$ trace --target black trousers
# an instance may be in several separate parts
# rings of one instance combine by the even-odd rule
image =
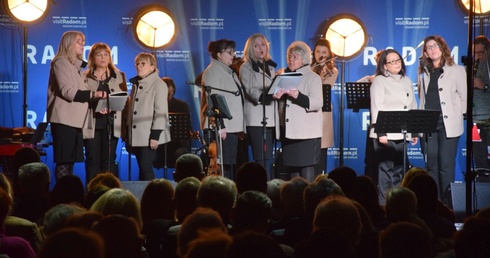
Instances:
[[[378,165],[378,177],[379,197],[379,201],[381,205],[385,205],[386,199],[386,194],[388,190],[392,188],[400,185],[404,174],[403,161],[403,140],[393,141],[389,139],[387,145],[379,143],[378,139],[373,139],[373,144]]]
[[[109,171],[118,177],[117,167],[115,163],[116,157],[116,151],[118,142],[118,138],[112,137],[109,141],[109,133],[107,129],[96,129],[95,134],[93,139],[84,139],[85,153],[85,161],[86,181],[87,183],[93,178],[100,172],[104,172]]]
[[[155,178],[155,176],[153,168],[153,162],[156,156],[156,150],[151,150],[148,145],[143,147],[131,147],[131,151],[135,156],[138,163],[139,173],[139,180],[142,181],[147,181],[151,180]]]

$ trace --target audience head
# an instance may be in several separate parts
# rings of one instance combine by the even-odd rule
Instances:
[[[143,238],[140,234],[140,228],[134,219],[123,215],[113,214],[105,217],[101,220],[93,225],[92,229],[100,235],[104,241],[105,247],[105,258],[117,258],[121,257],[142,258],[147,257],[143,251]]]
[[[175,189],[174,200],[174,204],[177,221],[180,223],[189,215],[194,212],[197,206],[197,194],[200,187],[201,183],[197,178],[193,177],[188,177],[178,182]]]
[[[42,195],[47,195],[49,192],[49,187],[51,179],[50,171],[47,165],[38,161],[33,163],[25,164],[19,168],[18,181],[19,179],[19,195],[35,195],[33,196]]]
[[[283,210],[282,207],[280,193],[281,186],[285,183],[284,180],[280,179],[276,178],[278,179],[273,179],[267,182],[267,193],[266,191],[267,196],[271,199],[272,204],[271,215],[271,220],[275,222],[279,221],[282,217]]]
[[[423,169],[425,168],[417,167],[412,167],[407,171],[403,177],[401,184],[401,186],[406,187],[408,187],[408,185],[412,179],[416,176],[420,174],[428,174],[427,170]]]
[[[157,219],[162,219],[173,220],[174,215],[174,211],[172,203],[174,196],[174,190],[172,184],[167,180],[162,178],[160,179],[154,179],[149,182],[145,188],[142,195],[140,203],[141,214],[143,222],[143,227],[146,228],[151,221]]]
[[[139,202],[135,196],[130,192],[126,190],[117,188],[113,188],[102,195],[92,206],[90,210],[99,212],[105,216],[117,214],[123,215],[134,219],[137,223],[141,230],[142,225],[142,221]]]
[[[48,237],[54,233],[65,227],[70,217],[75,214],[80,214],[86,212],[86,209],[75,205],[69,204],[58,204],[47,211],[44,217],[42,229],[43,234]]]
[[[307,180],[302,177],[294,177],[289,181],[285,182],[280,189],[280,196],[283,212],[285,217],[303,217],[304,213],[304,209],[303,196],[305,189],[309,184]]]
[[[11,181],[9,179],[4,173],[0,173],[0,188],[4,190],[9,196],[13,201],[14,199],[14,191],[12,187]]]
[[[311,233],[311,234],[306,241],[300,243],[295,249],[295,258],[324,258],[326,257],[331,258],[352,258],[356,257],[354,249],[352,245],[337,229],[331,228],[321,228]]]
[[[310,184],[305,188],[304,195],[304,208],[305,214],[308,219],[313,219],[316,207],[325,197],[330,196],[344,196],[343,192],[339,185],[336,184],[333,180],[323,177]]]
[[[436,214],[436,209],[438,201],[438,194],[437,185],[434,179],[428,174],[419,174],[412,178],[409,182],[407,186],[410,190],[412,190],[417,198],[417,212],[419,215],[426,214],[432,214],[432,215]]]
[[[33,148],[29,147],[23,147],[15,151],[11,161],[11,166],[12,170],[11,172],[12,176],[12,180],[13,180],[15,184],[17,182],[18,172],[19,168],[24,165],[27,164],[35,162],[41,162],[41,159],[39,154],[37,150]]]
[[[226,177],[220,176],[206,176],[203,180],[200,188],[197,195],[197,201],[198,207],[205,207],[210,208],[218,212],[221,216],[221,218],[227,225],[229,221],[229,213],[235,202],[237,195],[237,189],[234,182]]]
[[[386,202],[386,215],[388,219],[392,222],[405,221],[409,222],[413,220],[414,217],[417,217],[417,200],[416,196],[413,191],[405,187],[395,187],[387,191]]]
[[[87,191],[91,192],[90,191],[99,185],[103,185],[108,187],[109,188],[123,188],[122,184],[119,178],[115,176],[112,172],[102,172],[100,173],[99,173],[87,183]]]
[[[358,193],[354,199],[365,209],[371,220],[374,226],[378,228],[382,228],[386,222],[385,215],[385,211],[379,203],[378,195],[378,191],[376,186],[372,179],[368,176],[358,176],[356,179],[357,191]]]
[[[272,206],[272,203],[265,193],[257,191],[246,191],[238,196],[235,206],[233,207],[230,215],[233,229],[234,233],[241,232],[245,230],[250,230],[255,231],[261,233],[265,233],[268,228],[268,224],[271,210]]]
[[[359,242],[362,225],[360,216],[358,210],[351,200],[345,197],[338,196],[336,197],[329,197],[318,204],[313,221],[313,231],[323,228],[333,228],[340,232],[354,247]]]
[[[94,232],[78,228],[65,228],[55,233],[45,240],[38,254],[37,258],[64,258],[68,257],[87,258],[104,258],[104,243],[101,237]]]
[[[341,187],[342,191],[345,195],[345,196],[350,198],[354,198],[356,194],[356,188],[357,190],[356,182],[357,174],[352,168],[345,166],[341,167],[338,167],[334,169],[328,173],[328,178],[331,179]]]
[[[240,194],[246,191],[253,190],[262,192],[266,194],[267,188],[267,173],[264,167],[260,164],[256,162],[247,162],[242,165],[237,169],[236,174],[236,186],[239,194]]]
[[[187,251],[185,255],[182,256],[185,258],[212,258],[225,257],[225,254],[229,246],[232,244],[233,240],[231,236],[221,230],[212,229],[208,231],[200,231],[198,237],[190,242],[188,245]]]
[[[50,207],[52,207],[62,203],[67,204],[72,204],[82,206],[84,205],[85,192],[83,184],[80,178],[75,175],[69,174],[58,179],[52,190],[50,194]]]
[[[173,175],[175,182],[178,182],[185,178],[190,177],[194,177],[198,179],[198,180],[202,180],[205,176],[203,169],[203,165],[202,161],[200,157],[194,154],[186,153],[177,158],[175,172],[174,170]]]
[[[279,258],[286,257],[278,242],[269,236],[265,234],[251,231],[246,231],[242,233],[234,236],[234,240],[227,251],[226,258],[247,258],[251,257],[256,258],[267,258],[272,257]]]
[[[6,218],[9,214],[11,209],[12,204],[12,200],[8,193],[2,189],[0,189],[0,226],[4,227],[3,226]]]
[[[93,211],[85,211],[87,212],[72,214],[68,219],[66,225],[66,227],[71,227],[82,228],[88,230],[90,230],[93,225],[94,224],[99,221],[103,219],[105,217],[101,213]]]
[[[490,220],[484,218],[476,217],[471,217],[465,220],[463,227],[460,231],[456,232],[454,239],[454,250],[457,258],[479,258],[490,257],[490,247],[488,243],[490,243]]]
[[[407,222],[398,222],[392,224],[380,233],[379,238],[379,257],[382,258],[429,258],[434,257],[432,254],[432,245],[431,238],[424,229],[415,224]]]
[[[227,233],[227,227],[223,223],[219,214],[215,211],[211,209],[207,208],[197,208],[194,213],[190,215],[185,219],[180,228],[177,235],[177,252],[181,257],[187,253],[189,243],[198,238],[201,232],[206,232],[212,230],[217,230],[222,232]]]

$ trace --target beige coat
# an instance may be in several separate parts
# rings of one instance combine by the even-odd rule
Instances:
[[[264,78],[265,80],[265,86],[267,90],[271,84],[272,78],[266,73],[262,73],[262,67],[259,72],[254,71],[250,62],[246,62],[240,66],[240,78],[248,95],[252,100],[245,100],[245,105],[244,105],[246,121],[246,126],[255,126],[262,127],[263,115],[263,105],[261,104],[261,99],[259,99],[263,92]],[[274,127],[277,119],[278,123],[278,117],[276,114],[276,101],[272,100],[265,108],[265,112],[267,127]],[[269,66],[269,70],[272,76],[275,76],[274,67]]]
[[[334,139],[333,118],[333,107],[331,112],[322,112],[323,114],[323,133],[321,141],[321,149],[333,147],[334,145]],[[331,85],[332,89],[334,88],[334,85],[338,76],[338,72],[337,68],[333,67],[333,74],[324,78],[323,79],[322,83]]]
[[[119,71],[111,71],[111,77],[108,83],[109,88],[111,93],[123,92],[127,92],[128,88],[127,87],[126,78],[124,73]],[[95,110],[91,109],[89,113],[88,120],[87,124],[88,124],[87,128],[83,129],[83,133],[84,139],[90,139],[94,138],[95,130]],[[122,116],[123,112],[118,110],[114,116],[113,131],[113,137],[121,137],[122,131]],[[99,86],[99,81],[91,75],[90,71],[86,71],[84,74],[86,78],[88,86],[91,91],[96,91]]]
[[[289,96],[286,102],[285,123],[286,133],[285,137],[289,139],[310,139],[322,137],[323,117],[321,109],[323,105],[322,84],[320,76],[313,72],[309,66],[305,66],[295,71],[303,73],[303,77],[296,89],[309,98],[309,108],[307,109],[293,103]],[[277,139],[280,139],[280,127],[278,123],[276,125],[276,135]]]
[[[214,59],[213,59],[204,72],[202,78],[202,84],[227,91],[235,92],[240,90],[236,84],[240,84],[237,74],[233,72],[231,68],[220,62]],[[236,133],[245,131],[245,127],[243,105],[242,98],[244,94],[240,93],[239,97],[234,94],[216,90],[211,90],[211,94],[218,94],[223,96],[227,103],[228,108],[232,116],[232,120],[224,119],[224,127],[226,127],[226,132],[232,133]],[[201,99],[201,123],[202,129],[207,128],[207,116],[204,115],[207,106],[207,94],[202,94]]]
[[[158,142],[160,145],[170,141],[170,126],[167,97],[168,93],[167,85],[159,78],[157,70],[146,77],[133,84],[130,100],[128,104],[128,118],[127,122],[128,130],[128,143],[134,147],[140,147],[149,146],[149,143],[151,130],[162,130]]]
[[[51,123],[57,123],[62,124],[76,128],[82,128],[86,127],[86,120],[89,114],[87,102],[75,102],[74,99],[78,91],[88,91],[89,89],[81,72],[82,60],[77,60],[74,65],[65,57],[60,57],[53,60],[51,64],[48,89],[47,110],[47,121]]]
[[[439,96],[441,102],[441,106],[444,126],[446,131],[447,137],[451,138],[460,136],[464,131],[464,120],[462,115],[466,113],[467,105],[467,91],[466,72],[464,66],[455,65],[451,66],[443,66],[443,73],[438,80]],[[427,93],[430,77],[426,70],[423,74],[418,76],[418,89],[420,101],[420,110],[425,108],[425,93]]]
[[[413,109],[417,109],[417,105],[414,93],[412,80],[406,76],[402,77],[400,74],[389,74],[388,78],[381,75],[376,76],[371,85],[370,89],[371,103],[370,107],[371,117],[371,121],[370,138],[378,138],[378,136],[375,132],[374,127],[377,121],[379,111],[407,111]],[[386,137],[390,140],[403,140],[403,133],[388,133]],[[411,135],[409,132],[406,136],[406,140],[411,140]]]

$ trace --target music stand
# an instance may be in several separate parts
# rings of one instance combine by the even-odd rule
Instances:
[[[330,112],[332,111],[331,104],[331,85],[329,84],[324,84],[322,85],[323,97],[323,104],[322,111],[325,112]]]
[[[190,124],[190,113],[174,113],[170,112],[169,115],[170,125],[170,129],[171,141],[164,144],[164,149],[165,153],[164,160],[164,178],[167,179],[168,155],[168,145],[172,143],[172,142],[176,142],[186,140],[190,140],[191,125]]]
[[[407,167],[407,155],[406,134],[411,133],[415,134],[422,133],[431,133],[436,131],[438,121],[440,113],[440,111],[432,110],[410,110],[406,111],[379,111],[377,120],[375,126],[375,133],[403,133],[403,164],[404,168],[403,175]]]
[[[359,109],[370,109],[370,89],[371,83],[361,82],[346,82],[347,109],[353,109],[353,112],[359,112]]]

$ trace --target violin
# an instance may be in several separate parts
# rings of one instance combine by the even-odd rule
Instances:
[[[215,140],[210,143],[208,147],[208,151],[209,165],[208,165],[206,173],[208,176],[213,175],[221,175],[221,166],[217,161],[218,156],[217,149],[217,144]]]

